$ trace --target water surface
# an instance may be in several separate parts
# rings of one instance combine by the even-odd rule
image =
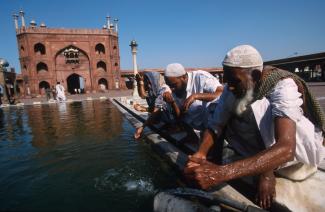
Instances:
[[[176,176],[152,151],[148,145],[143,142],[136,142],[132,137],[134,129],[115,107],[108,101],[86,101],[67,104],[56,104],[36,106],[28,106],[20,108],[6,108],[0,109],[0,210],[21,211],[151,211],[153,195],[159,190],[175,186]]]

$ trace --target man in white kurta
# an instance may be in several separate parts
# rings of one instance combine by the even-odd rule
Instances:
[[[322,125],[317,126],[306,117],[302,109],[303,101],[296,82],[291,78],[285,78],[278,80],[274,87],[261,99],[254,99],[254,95],[258,92],[257,85],[262,82],[264,69],[262,58],[256,49],[246,44],[235,48],[228,52],[224,61],[224,75],[227,81],[224,91],[219,100],[213,115],[209,118],[208,127],[203,137],[203,142],[199,150],[190,160],[184,172],[190,180],[194,178],[201,187],[206,188],[216,184],[240,177],[255,175],[259,175],[258,192],[258,204],[264,208],[269,208],[275,195],[275,184],[274,171],[298,163],[305,164],[311,167],[317,166],[324,157],[324,152],[322,130]],[[212,145],[213,136],[219,136],[224,129],[226,129],[226,139],[242,159],[226,165],[219,166],[203,161]]]
[[[57,84],[55,88],[56,88],[56,92],[57,96],[56,97],[59,102],[66,101],[65,90],[65,88],[59,83],[61,82],[57,82]]]
[[[172,101],[169,105],[172,109],[174,102],[180,110],[181,116],[181,120],[189,126],[197,130],[202,130],[206,127],[206,123],[208,112],[208,107],[211,102],[215,102],[219,97],[223,88],[221,84],[218,79],[213,76],[209,73],[205,71],[200,70],[191,72],[186,72],[183,66],[177,63],[173,63],[168,65],[166,69],[164,74],[166,83],[172,91],[171,97]]]

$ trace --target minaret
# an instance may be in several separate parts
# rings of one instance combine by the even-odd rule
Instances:
[[[25,28],[25,22],[24,15],[24,11],[22,10],[20,10],[19,15],[21,16],[21,20],[22,28]]]
[[[118,19],[114,19],[115,26],[115,30],[117,34],[118,32]]]
[[[14,14],[13,15],[15,25],[15,29],[18,30],[19,26],[18,25],[18,17],[19,17],[16,13]]]
[[[138,45],[135,40],[132,40],[130,44],[132,54],[133,64],[134,75],[133,90],[133,99],[139,99],[139,97],[137,83],[136,79],[135,79],[137,74],[138,74],[136,55],[137,51],[137,47]]]
[[[110,30],[110,17],[108,14],[106,17],[106,23],[107,21],[106,27],[107,25],[108,30]]]

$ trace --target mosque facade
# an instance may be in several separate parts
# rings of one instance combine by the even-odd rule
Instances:
[[[43,23],[38,26],[35,21],[31,21],[29,26],[25,26],[24,12],[20,10],[19,15],[14,15],[15,26],[18,46],[19,57],[23,81],[20,86],[22,91],[26,96],[43,94],[47,88],[51,88],[60,82],[70,94],[81,93],[87,93],[106,92],[112,89],[120,89],[121,85],[119,46],[118,38],[117,19],[111,22],[110,17],[106,17],[106,25],[99,29],[75,29],[49,28]],[[20,15],[20,27],[18,21]]]

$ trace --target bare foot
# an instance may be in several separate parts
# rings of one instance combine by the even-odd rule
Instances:
[[[276,195],[275,186],[276,182],[275,177],[273,173],[273,171],[265,173],[264,173],[260,175],[259,180],[258,190],[256,198],[256,201],[259,206],[264,209],[266,209],[270,208],[274,199]]]
[[[136,103],[135,105],[134,103],[134,109],[141,112],[147,112],[147,108],[143,106]]]

